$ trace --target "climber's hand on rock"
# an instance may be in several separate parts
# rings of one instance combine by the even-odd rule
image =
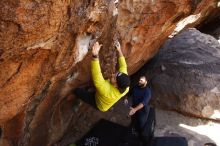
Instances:
[[[121,47],[119,41],[115,41],[114,44],[114,45],[118,51],[121,51]]]
[[[120,41],[116,41],[115,40],[114,45],[116,48],[118,52],[119,56],[123,56],[122,49],[121,51],[121,46],[119,42]]]
[[[92,53],[94,56],[98,56],[100,49],[102,46],[103,45],[98,43],[100,42],[96,42],[93,46],[92,49]]]

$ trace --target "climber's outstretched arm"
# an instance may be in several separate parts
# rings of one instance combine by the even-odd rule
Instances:
[[[123,53],[121,49],[120,43],[117,41],[116,43],[115,41],[115,46],[118,52],[119,56],[118,60],[119,66],[119,72],[121,72],[127,74],[128,74],[127,71],[127,66]]]

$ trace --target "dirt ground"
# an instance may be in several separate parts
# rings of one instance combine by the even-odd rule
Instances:
[[[220,138],[218,137],[220,129],[220,123],[217,123],[210,121],[188,117],[187,117],[175,112],[162,110],[160,109],[156,109],[156,122],[155,137],[168,136],[181,136],[186,137],[189,146],[202,146],[206,143],[213,142],[220,146]],[[68,132],[64,136],[55,146],[67,146],[72,143],[79,139],[84,135],[92,128],[93,124],[97,122],[99,119],[103,118],[125,126],[128,126],[130,122],[130,118],[127,117],[127,115],[129,108],[123,104],[123,100],[120,100],[114,107],[107,112],[103,113],[95,110],[96,109],[89,108],[87,114],[81,114],[77,116],[76,113],[76,118],[71,127],[70,125]],[[88,108],[87,106],[80,107],[80,112],[84,108]]]

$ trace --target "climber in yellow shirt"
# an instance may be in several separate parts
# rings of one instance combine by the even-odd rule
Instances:
[[[99,51],[102,45],[101,45],[97,42],[93,45],[92,50],[92,52],[93,58],[91,62],[91,70],[92,78],[94,85],[96,89],[96,92],[90,92],[88,91],[84,88],[77,88],[74,90],[74,94],[85,102],[91,105],[97,109],[103,112],[107,111],[110,108],[122,97],[127,94],[129,90],[130,80],[127,71],[127,67],[125,59],[121,50],[120,43],[118,42],[115,43],[115,46],[118,52],[119,58],[118,56],[119,71],[115,74],[113,74],[110,80],[105,80],[103,77],[101,70],[99,59]]]

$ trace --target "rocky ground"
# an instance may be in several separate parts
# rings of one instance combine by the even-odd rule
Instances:
[[[156,127],[155,136],[182,136],[187,138],[189,146],[202,146],[206,143],[211,142],[215,143],[220,146],[220,139],[217,137],[219,136],[218,132],[220,129],[220,124],[211,121],[198,119],[193,118],[185,116],[182,115],[175,112],[170,111],[166,111],[158,109],[156,111],[157,124]]]
[[[155,136],[182,136],[187,138],[189,146],[202,146],[208,142],[213,142],[220,146],[220,140],[218,137],[218,131],[220,131],[220,124],[210,121],[188,117],[182,115],[175,112],[162,110],[160,109],[156,109],[156,117],[157,123],[156,125]],[[122,100],[116,104],[114,108],[109,111],[105,113],[97,112],[92,109],[86,115],[88,116],[83,116],[78,117],[77,123],[73,123],[73,125],[69,127],[69,131],[66,134],[61,141],[54,145],[56,146],[67,146],[72,143],[73,143],[78,139],[84,135],[93,125],[97,121],[101,118],[107,119],[114,122],[121,124],[125,126],[129,124],[130,120],[126,115],[128,111],[128,107],[124,106]],[[83,106],[80,108],[84,108]]]

